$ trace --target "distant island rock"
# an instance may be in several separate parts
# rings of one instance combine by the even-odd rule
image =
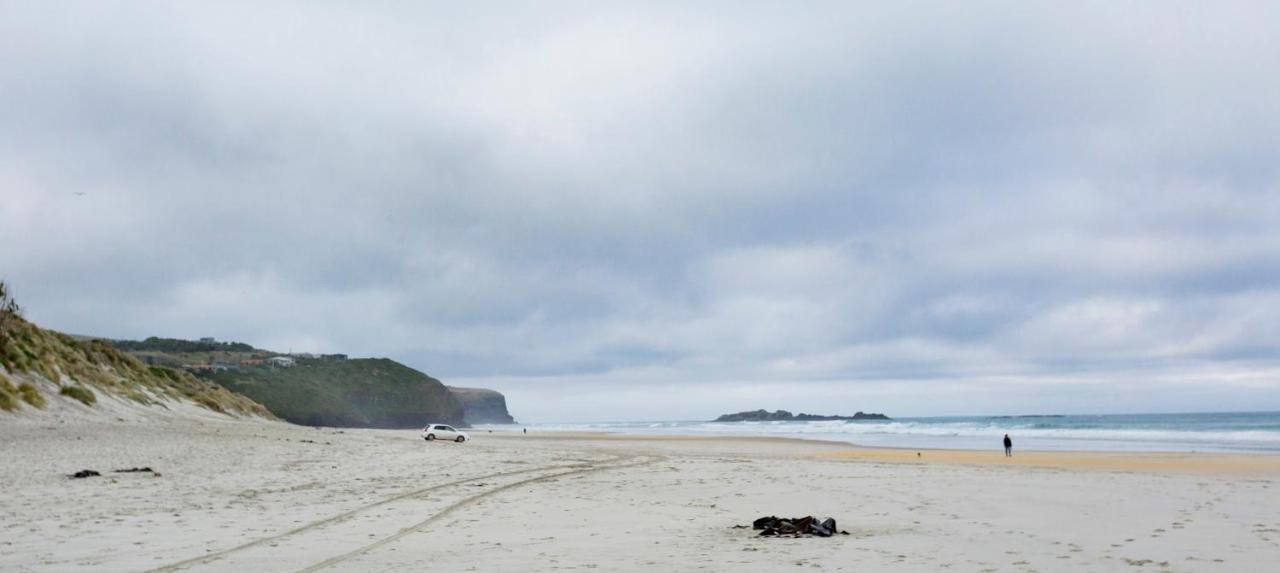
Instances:
[[[859,411],[851,416],[844,416],[834,415],[828,416],[802,413],[794,415],[786,410],[779,410],[772,412],[762,409],[753,411],[747,411],[722,415],[717,418],[715,422],[771,421],[821,421],[844,420],[890,420],[890,418],[880,413],[866,413]]]

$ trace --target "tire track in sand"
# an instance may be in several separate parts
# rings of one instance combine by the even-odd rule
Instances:
[[[599,465],[586,464],[584,468],[521,480],[482,492],[468,497],[449,505],[422,521],[402,529],[396,533],[352,551],[327,559],[298,571],[298,573],[313,573],[333,566],[399,540],[404,537],[417,532],[459,510],[475,504],[487,498],[513,488],[547,481],[561,477],[647,465],[660,461],[665,458],[658,456],[647,456],[649,459],[637,462],[614,464],[614,462],[623,461],[645,456],[631,456],[603,462]]]
[[[576,468],[593,468],[591,461],[582,463],[561,465],[555,464],[476,476],[435,485],[396,495],[365,505],[274,535],[257,539],[232,547],[144,571],[144,573],[170,573],[189,567],[208,563],[235,553],[347,520],[361,513],[399,501],[416,497],[437,490],[453,487],[480,480],[499,478],[536,472]],[[624,456],[613,456],[615,458],[598,462],[607,464],[630,459]]]

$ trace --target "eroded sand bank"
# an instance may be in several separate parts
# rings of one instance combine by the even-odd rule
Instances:
[[[521,571],[578,570],[772,571],[800,566],[807,570],[970,571],[1262,571],[1280,561],[1280,467],[1274,455],[1023,453],[1008,461],[999,453],[856,449],[841,445],[773,439],[647,438],[594,435],[518,435],[478,433],[470,444],[425,443],[412,431],[311,429],[275,423],[172,420],[146,423],[88,422],[43,419],[0,423],[2,471],[0,571]],[[831,514],[853,535],[829,539],[765,539],[733,526],[767,515]],[[111,469],[150,466],[162,475],[110,473]],[[63,476],[82,469],[97,469],[104,477],[72,480]]]

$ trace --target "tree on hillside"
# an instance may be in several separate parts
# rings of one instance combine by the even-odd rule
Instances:
[[[231,352],[251,352],[255,350],[251,345],[239,342],[216,342],[193,341],[169,338],[161,338],[153,336],[141,341],[123,340],[111,342],[116,348],[127,351],[154,351],[176,353],[214,352],[218,351]]]
[[[10,321],[15,317],[20,316],[21,309],[14,299],[9,290],[8,286],[4,281],[0,281],[0,343],[3,343],[6,337]]]

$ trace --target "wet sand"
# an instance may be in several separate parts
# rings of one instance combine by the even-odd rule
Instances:
[[[1280,476],[1280,456],[1272,455],[1206,453],[1144,453],[1120,452],[1042,451],[1015,452],[1013,457],[1005,457],[1001,450],[984,451],[962,450],[933,450],[850,448],[849,450],[820,454],[825,458],[833,460],[954,464],[1005,467],[1023,467],[1165,473],[1186,473],[1212,475],[1231,474],[1243,476]]]
[[[0,477],[7,486],[0,500],[0,571],[536,571],[773,571],[784,569],[847,571],[1262,571],[1280,559],[1280,461],[1268,455],[1049,453],[956,452],[853,448],[848,445],[780,439],[615,436],[596,434],[477,434],[469,444],[425,443],[414,431],[312,429],[277,423],[171,419],[124,422],[65,418],[0,421]],[[770,514],[834,516],[851,535],[825,539],[767,539],[733,527]],[[98,469],[104,476],[73,481],[64,476],[82,469]],[[162,474],[115,474],[110,469],[149,466]]]

